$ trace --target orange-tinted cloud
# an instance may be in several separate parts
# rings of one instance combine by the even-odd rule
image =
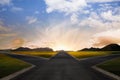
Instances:
[[[120,44],[120,39],[119,34],[120,36],[120,30],[119,29],[117,30],[112,30],[101,33],[98,34],[94,36],[94,41],[93,46],[100,47],[110,44],[114,43],[119,44]]]
[[[17,38],[12,41],[12,46],[11,44],[12,48],[16,48],[21,47],[24,43],[25,42],[24,39],[20,38]]]

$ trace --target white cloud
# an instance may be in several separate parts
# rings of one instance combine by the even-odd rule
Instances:
[[[91,12],[88,10],[84,10],[83,13],[85,14],[89,14]]]
[[[72,14],[71,17],[71,23],[73,24],[77,24],[79,22],[78,15],[76,14]]]
[[[87,29],[90,29],[90,32],[87,32],[88,34],[90,33],[94,36],[93,37],[88,39],[90,39],[91,46],[98,47],[102,47],[109,44],[114,43],[120,44],[120,36],[119,38],[120,32],[120,25],[119,27],[120,23],[120,19],[119,15],[114,14],[113,16],[112,11],[107,11],[105,12],[100,13],[102,14],[91,13],[91,14],[88,18],[84,19],[81,21],[80,20],[79,26],[83,27]],[[108,20],[106,21],[102,21],[104,20]],[[103,20],[101,19],[102,16]]]
[[[104,23],[96,19],[90,17],[90,18],[83,20],[78,24],[81,26],[93,28],[98,28],[100,31],[100,27],[102,30],[103,28],[106,29],[105,27],[107,27]]]
[[[120,0],[86,0],[87,2],[94,3],[98,3],[109,2],[120,1]]]
[[[120,25],[120,21],[119,21],[120,19],[119,19],[119,16],[114,16],[112,15],[112,16],[110,15],[111,16],[107,15],[108,16],[107,18],[104,16],[108,21],[103,21],[103,20],[101,20],[100,16],[94,13],[94,14],[92,14],[88,18],[84,19],[82,21],[80,21],[79,26],[84,27],[84,28],[86,27],[91,29],[94,29],[95,30],[95,32],[100,32],[100,31],[104,31],[109,29],[119,29],[120,28],[119,25]],[[108,18],[108,17],[110,17]],[[112,21],[111,21],[112,20]]]
[[[77,19],[78,15],[78,14],[82,13],[83,14],[90,14],[91,13],[90,10],[84,10],[85,7],[89,7],[90,5],[86,3],[94,3],[99,2],[97,3],[105,2],[103,3],[107,2],[120,1],[118,0],[44,0],[47,6],[46,12],[47,11],[49,13],[53,12],[57,11],[55,12],[61,12],[66,14],[64,15],[68,15],[69,13],[71,21],[71,22],[76,24],[78,21],[78,17]],[[107,10],[112,8],[114,8],[110,6],[112,5],[107,4],[103,5],[108,7],[103,7],[101,8],[106,10],[107,8]],[[111,16],[110,13],[109,16]],[[117,15],[116,17],[118,17]],[[114,17],[115,19],[115,16]]]
[[[61,12],[66,14],[64,15],[70,15],[71,22],[74,24],[76,24],[78,21],[77,17],[78,18],[77,12],[78,14],[81,10],[82,13],[82,7],[83,9],[86,5],[87,7],[87,4],[85,0],[45,0],[45,2],[47,6],[46,12],[47,11],[49,13],[56,11],[57,12]]]
[[[14,12],[19,11],[23,11],[23,8],[19,7],[16,7],[14,6],[10,9]]]
[[[32,24],[37,22],[39,20],[35,17],[31,16],[27,16],[26,19],[28,23],[28,24]]]
[[[71,1],[67,0],[45,0],[47,7],[47,12],[49,13],[54,11],[63,12],[67,14],[68,14],[80,11],[82,7],[83,7],[87,5],[85,1],[86,0],[69,0]]]
[[[86,28],[86,27],[92,29],[94,29],[94,32],[106,30],[112,28],[111,24],[113,23],[105,22],[104,22],[101,20],[99,15],[95,13],[91,13],[91,15],[87,18],[80,21],[79,26]]]
[[[103,2],[101,3],[109,2],[120,1],[120,0],[44,0],[47,6],[46,12],[47,11],[49,13],[53,12],[54,11],[63,12],[67,14],[74,13],[75,12],[79,12],[81,9],[82,8],[90,5],[86,4],[89,3],[99,3]]]
[[[23,38],[16,38],[11,41],[11,45],[10,46],[14,49],[18,48],[24,45],[25,42]]]
[[[109,11],[101,13],[101,17],[105,19],[105,20],[114,21],[120,22],[120,15],[113,15],[111,10],[109,10]]]
[[[10,4],[12,0],[0,0],[0,4],[3,5],[9,5]]]

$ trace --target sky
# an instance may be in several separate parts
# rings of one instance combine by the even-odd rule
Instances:
[[[38,48],[39,47],[49,47],[55,50],[79,50],[85,48],[95,47],[100,48],[113,43],[120,44],[120,0],[0,0],[0,49],[14,49],[20,47]]]

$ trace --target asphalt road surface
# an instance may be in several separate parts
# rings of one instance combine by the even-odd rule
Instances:
[[[111,78],[91,68],[94,65],[99,63],[113,58],[120,57],[120,55],[113,55],[101,57],[90,58],[82,60],[78,60],[74,58],[65,52],[63,51],[62,51],[60,52],[56,55],[49,59],[49,60],[41,58],[29,57],[26,56],[9,54],[9,56],[10,56],[26,61],[31,63],[35,65],[36,65],[36,67],[26,72],[21,75],[18,76],[11,80],[115,80]]]

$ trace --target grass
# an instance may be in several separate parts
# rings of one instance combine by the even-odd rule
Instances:
[[[83,58],[94,57],[98,56],[102,56],[111,54],[111,52],[107,51],[82,51],[78,52],[68,52],[69,54],[75,57],[80,59]]]
[[[98,65],[97,66],[103,69],[115,74],[120,76],[120,58],[118,58],[110,60]]]
[[[30,66],[31,65],[24,62],[14,58],[9,57],[3,54],[0,54],[0,78],[4,77],[10,74],[25,68]]]
[[[83,58],[93,57],[98,56],[102,56],[112,54],[116,54],[120,52],[112,51],[79,51],[81,52],[68,51],[69,54],[75,57],[80,59]],[[57,53],[59,52],[54,52],[50,51],[52,52],[44,51],[15,51],[12,53],[21,54],[22,54],[34,56],[38,56],[42,57],[49,58],[56,54]]]
[[[21,54],[34,56],[38,56],[42,57],[49,58],[56,54],[58,52],[46,51],[15,51],[12,53]]]

